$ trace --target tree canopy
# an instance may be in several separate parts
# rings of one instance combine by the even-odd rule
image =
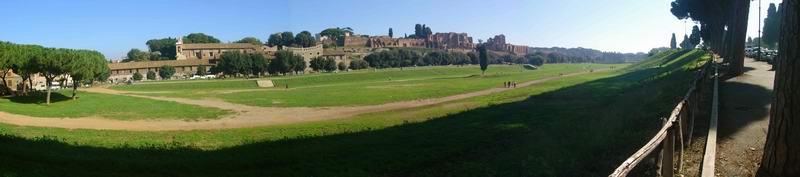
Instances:
[[[235,42],[236,43],[247,43],[255,45],[263,45],[264,43],[257,38],[253,37],[246,37],[240,40]]]
[[[146,44],[148,47],[150,52],[159,52],[160,56],[157,60],[168,60],[173,59],[174,61],[176,54],[176,47],[177,39],[171,38],[165,38],[161,39],[152,39],[147,41]]]
[[[162,78],[160,79],[168,80],[174,75],[176,71],[174,67],[172,66],[166,65],[164,65],[159,68],[158,75]]]
[[[353,33],[353,29],[349,27],[342,28],[336,27],[338,28],[328,28],[320,32],[321,37],[322,36],[326,36],[331,39],[335,41],[339,39],[344,37],[347,33],[351,34]]]
[[[127,58],[122,61],[124,62],[128,62],[133,61],[137,62],[144,61],[149,61],[151,56],[150,57],[150,53],[139,50],[134,48],[135,49],[131,49],[127,54]]]
[[[776,48],[778,42],[780,30],[781,16],[782,16],[780,12],[782,8],[781,5],[776,6],[774,3],[770,3],[767,12],[767,16],[764,20],[763,27],[762,39],[762,43],[766,45],[769,48]]]
[[[33,74],[38,74],[44,77],[46,81],[46,87],[50,88],[52,83],[57,77],[61,77],[67,75],[71,77],[73,82],[73,98],[76,98],[77,88],[83,81],[87,81],[94,80],[107,74],[109,71],[105,57],[99,52],[87,50],[80,50],[57,48],[48,48],[32,45],[18,45],[4,42],[0,42],[0,71],[3,81],[2,93],[9,90],[4,79],[12,69],[24,79],[30,82]],[[50,95],[51,90],[47,88],[47,104],[50,104]],[[29,83],[28,87],[32,87]]]
[[[220,40],[212,36],[204,34],[205,33],[192,33],[183,38],[183,42],[186,44],[191,44],[210,43],[221,43]]]
[[[289,51],[278,51],[275,58],[268,64],[268,70],[270,74],[285,74],[293,72],[303,72],[306,66],[306,63],[302,56],[293,53]]]

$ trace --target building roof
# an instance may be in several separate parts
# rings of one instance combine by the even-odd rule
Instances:
[[[113,63],[109,63],[108,65],[111,70],[131,69],[154,68],[160,67],[165,65],[174,66],[172,67],[179,66],[189,66],[208,65],[212,65],[208,59],[190,59],[188,60],[169,60],[155,61],[135,62]]]
[[[243,43],[209,43],[207,44],[182,44],[182,48],[185,49],[191,50],[192,49],[257,49],[261,46],[253,45],[255,44]]]

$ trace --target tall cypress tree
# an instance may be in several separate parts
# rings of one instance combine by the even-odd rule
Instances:
[[[673,32],[670,42],[670,48],[673,49],[677,49],[677,43],[675,34]]]

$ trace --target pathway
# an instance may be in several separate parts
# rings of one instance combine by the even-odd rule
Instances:
[[[303,107],[258,107],[231,103],[216,99],[209,99],[199,100],[180,98],[146,96],[129,94],[124,91],[113,90],[105,88],[95,87],[83,91],[138,97],[157,100],[171,101],[186,104],[230,110],[236,114],[219,119],[194,121],[172,120],[141,120],[127,121],[107,119],[95,117],[77,118],[41,118],[0,112],[0,122],[10,124],[25,126],[48,127],[75,129],[119,130],[140,131],[198,130],[240,128],[285,124],[345,118],[361,114],[427,106],[506,91],[516,88],[495,88],[438,98],[396,102],[377,105],[344,107],[319,107],[315,108]],[[591,72],[581,72],[555,76],[518,84],[518,88],[525,87],[561,78],[586,74]],[[594,70],[594,72],[601,72],[609,69]]]
[[[772,67],[764,62],[757,62],[750,58],[746,58],[745,65],[746,71],[743,75],[729,79],[720,83],[720,113],[718,121],[718,141],[716,167],[717,176],[754,176],[762,156],[764,143],[766,138],[769,120],[769,112],[772,95],[773,82],[775,73],[768,70]]]

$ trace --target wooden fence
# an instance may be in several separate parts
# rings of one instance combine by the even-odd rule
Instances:
[[[694,122],[697,114],[700,110],[699,105],[702,99],[702,89],[707,89],[702,85],[709,79],[706,72],[710,70],[714,60],[706,62],[697,74],[690,88],[682,99],[673,110],[668,118],[664,120],[664,124],[655,136],[646,144],[626,160],[608,176],[613,177],[621,177],[626,176],[635,167],[652,153],[661,149],[656,161],[658,168],[657,174],[660,176],[673,176],[682,169],[683,153],[685,147],[691,144],[691,136],[693,132]]]

